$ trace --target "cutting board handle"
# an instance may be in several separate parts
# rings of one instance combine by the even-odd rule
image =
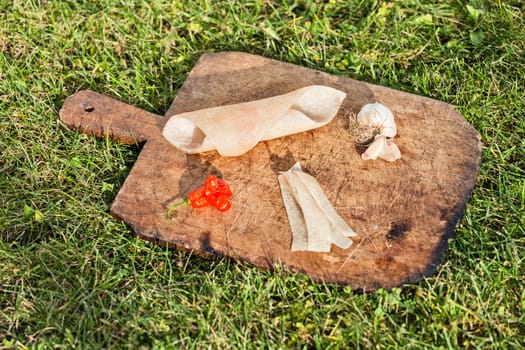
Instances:
[[[71,129],[80,131],[85,134],[93,135],[99,137],[108,137],[113,140],[117,140],[126,144],[139,144],[144,142],[151,138],[161,135],[162,129],[167,119],[160,116],[129,105],[114,99],[89,90],[82,90],[68,97],[65,102],[59,113],[60,119]]]

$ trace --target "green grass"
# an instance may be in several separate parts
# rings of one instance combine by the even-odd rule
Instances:
[[[525,3],[521,1],[292,1],[156,1],[0,1],[0,348],[270,348],[485,348],[504,349],[525,347]],[[202,53],[229,50],[245,51],[454,103],[481,135],[484,144],[482,170],[462,221],[437,274],[405,288],[360,295],[348,288],[319,284],[282,270],[264,271],[227,260],[207,260],[187,253],[161,248],[135,238],[125,226],[111,217],[107,209],[138,155],[138,148],[73,133],[64,129],[56,117],[66,97],[86,87],[158,114],[164,114],[193,65]]]

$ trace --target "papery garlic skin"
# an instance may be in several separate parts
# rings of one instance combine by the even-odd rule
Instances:
[[[363,106],[357,116],[357,120],[358,124],[363,125],[368,125],[378,129],[379,135],[388,137],[392,138],[396,136],[397,132],[397,129],[393,113],[389,108],[378,102],[374,102],[376,103],[367,104]]]

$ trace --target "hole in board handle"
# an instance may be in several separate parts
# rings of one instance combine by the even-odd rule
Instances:
[[[95,107],[91,105],[84,105],[83,107],[85,112],[90,112],[94,111]]]

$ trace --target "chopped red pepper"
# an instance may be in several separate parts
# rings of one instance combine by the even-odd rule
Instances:
[[[209,175],[206,180],[205,183],[204,187],[205,195],[208,197],[219,193],[227,196],[231,196],[232,194],[228,184],[224,181],[212,175]]]
[[[201,208],[210,205],[210,201],[209,201],[208,197],[205,196],[205,191],[201,188],[198,189],[193,191],[189,194],[187,199],[189,203],[188,203],[191,207],[196,208]]]
[[[229,201],[229,197],[225,195],[219,195],[218,197],[210,199],[212,200],[212,204],[220,211],[224,211],[228,210],[231,206],[231,202]]]
[[[206,196],[210,196],[212,193],[216,192],[219,186],[219,182],[217,177],[213,175],[209,175],[206,179],[204,186],[204,191]]]
[[[168,216],[171,220],[171,211],[178,206],[187,204],[194,208],[202,208],[208,206],[213,206],[220,211],[227,211],[231,206],[230,198],[232,197],[232,193],[230,187],[224,180],[220,179],[213,175],[209,175],[206,180],[204,186],[191,192],[185,200],[170,207],[168,211]]]

